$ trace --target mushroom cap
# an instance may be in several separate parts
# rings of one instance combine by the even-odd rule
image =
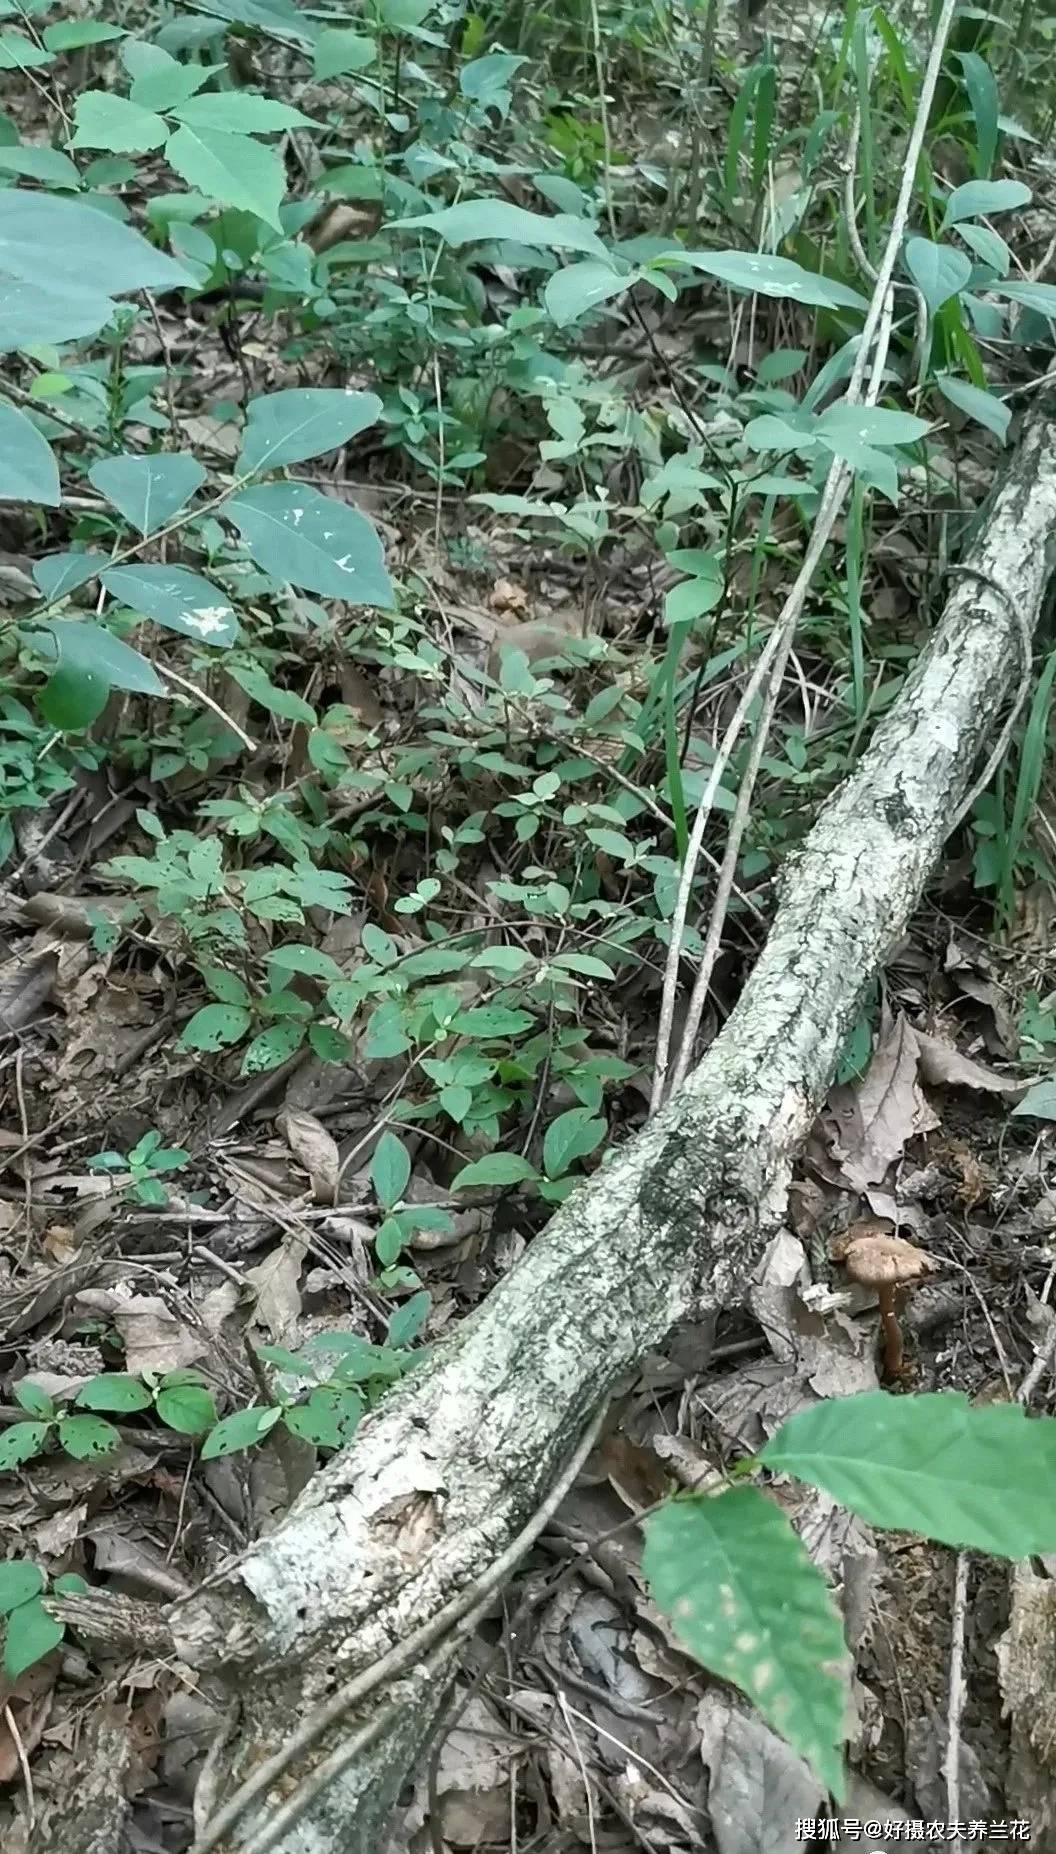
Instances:
[[[841,1248],[841,1260],[851,1279],[865,1286],[897,1285],[914,1281],[937,1271],[939,1265],[927,1252],[892,1234],[873,1232],[851,1237]]]

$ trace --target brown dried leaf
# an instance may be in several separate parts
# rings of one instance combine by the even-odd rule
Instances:
[[[297,1327],[301,1311],[300,1281],[306,1244],[300,1237],[290,1235],[262,1264],[246,1271],[246,1279],[257,1289],[257,1301],[252,1324],[266,1328],[277,1342],[284,1343],[297,1337]]]
[[[979,1092],[1001,1095],[1014,1100],[1022,1099],[1030,1085],[1029,1081],[1001,1075],[961,1053],[952,1045],[928,1033],[915,1030],[914,1035],[919,1053],[919,1068],[924,1080],[932,1085],[963,1087]]]
[[[316,1204],[331,1205],[336,1201],[340,1172],[340,1153],[332,1136],[315,1116],[303,1110],[288,1108],[279,1116],[278,1124],[294,1156],[308,1173]]]
[[[907,1142],[941,1124],[925,1098],[918,1082],[919,1054],[916,1035],[902,1014],[883,1025],[881,1041],[864,1076],[852,1085],[835,1087],[828,1098],[838,1132],[833,1148],[848,1182],[860,1191],[883,1180],[890,1166],[901,1157]]]

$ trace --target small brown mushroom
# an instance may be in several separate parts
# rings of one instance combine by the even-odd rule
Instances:
[[[891,1381],[901,1374],[903,1362],[903,1340],[897,1313],[900,1289],[938,1270],[938,1265],[930,1255],[870,1220],[850,1228],[833,1250],[834,1256],[841,1261],[852,1281],[876,1290],[884,1342],[884,1376]]]

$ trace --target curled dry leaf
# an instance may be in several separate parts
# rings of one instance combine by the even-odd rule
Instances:
[[[1030,1084],[1027,1080],[1003,1076],[959,1052],[954,1046],[929,1033],[912,1031],[919,1053],[919,1072],[925,1081],[934,1086],[949,1086],[969,1088],[977,1092],[997,1094],[1013,1100],[1022,1099]]]
[[[286,1109],[279,1117],[279,1125],[294,1156],[308,1173],[316,1203],[329,1206],[335,1202],[339,1183],[340,1157],[337,1145],[332,1136],[314,1115],[300,1109]]]

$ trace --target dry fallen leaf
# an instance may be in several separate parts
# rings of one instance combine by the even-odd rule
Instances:
[[[275,1341],[285,1343],[295,1339],[301,1310],[300,1280],[305,1252],[305,1242],[297,1236],[290,1236],[262,1263],[246,1272],[246,1278],[257,1290],[257,1300],[252,1323],[269,1331]]]
[[[305,1111],[286,1108],[279,1117],[278,1124],[294,1156],[308,1173],[316,1204],[331,1205],[336,1201],[340,1172],[340,1153],[332,1136],[315,1116]]]
[[[830,1092],[829,1103],[836,1122],[835,1154],[849,1183],[860,1190],[882,1181],[891,1165],[901,1157],[907,1142],[941,1124],[925,1098],[918,1082],[919,1051],[916,1035],[903,1015],[882,1025],[881,1039],[866,1073],[854,1084],[836,1087]]]
[[[918,1030],[913,1032],[919,1053],[919,1070],[924,1080],[932,1085],[963,1087],[979,1092],[997,1094],[1015,1100],[1022,1099],[1030,1085],[1029,1081],[1001,1075],[961,1053],[952,1045],[933,1035]]]

